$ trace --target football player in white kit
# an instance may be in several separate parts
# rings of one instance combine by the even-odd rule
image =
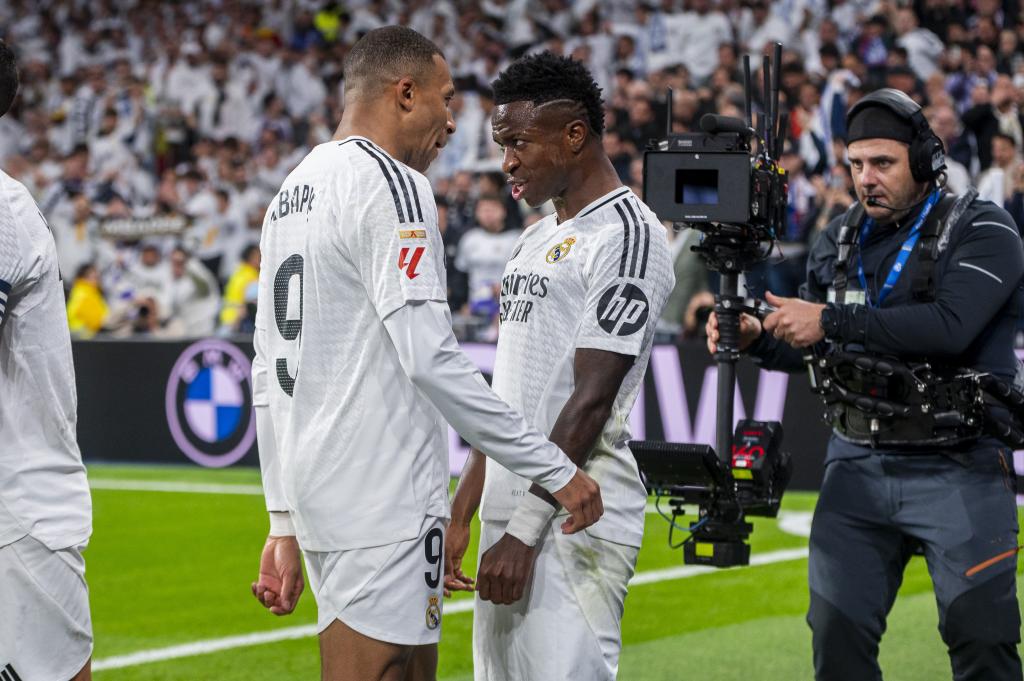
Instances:
[[[535,484],[483,459],[486,449],[473,451],[454,497],[447,544],[446,585],[450,590],[470,587],[460,565],[469,540],[469,523],[482,497],[480,555],[473,633],[475,681],[603,681],[615,678],[621,644],[621,621],[628,581],[633,574],[642,537],[647,496],[628,445],[628,419],[647,368],[656,321],[675,282],[666,231],[656,216],[619,179],[602,146],[603,114],[600,90],[582,63],[546,52],[513,62],[493,84],[497,107],[492,119],[493,137],[503,148],[503,164],[514,197],[536,207],[551,199],[556,211],[525,231],[506,266],[501,289],[500,328],[492,387],[600,483],[605,516],[586,531],[567,537],[553,531],[559,520],[551,499]]]
[[[91,534],[91,497],[76,438],[77,399],[69,331],[54,239],[28,190],[0,170],[0,462],[0,678],[4,681],[83,681],[91,678],[92,631],[83,552]],[[0,41],[0,117],[9,110],[19,86],[15,55],[9,46]]]
[[[434,678],[442,609],[444,532],[449,514],[447,420],[469,441],[518,474],[535,481],[573,511],[562,531],[575,532],[595,522],[603,511],[596,483],[490,390],[452,334],[445,292],[444,252],[429,182],[423,174],[455,128],[447,104],[455,92],[448,66],[436,45],[410,29],[393,26],[371,31],[353,46],[345,65],[345,111],[334,140],[317,146],[287,178],[265,217],[255,339],[254,392],[261,463],[271,528],[252,593],[276,615],[291,612],[303,587],[299,559],[300,546],[317,604],[323,679],[361,681]]]

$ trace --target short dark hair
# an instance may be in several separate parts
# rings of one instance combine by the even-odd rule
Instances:
[[[526,56],[512,63],[492,84],[496,104],[505,104],[517,101],[531,101],[535,106],[557,100],[570,100],[577,103],[585,111],[588,124],[598,137],[604,132],[604,114],[600,88],[588,70],[581,62],[546,51],[538,54]]]
[[[1009,143],[1012,147],[1016,148],[1017,146],[1016,139],[1012,136],[1008,134],[1001,132],[995,132],[992,137],[993,140],[998,139],[1004,140]]]
[[[247,262],[255,252],[259,252],[259,245],[252,243],[244,248],[242,252],[242,260]]]
[[[431,41],[414,30],[401,26],[386,26],[368,32],[353,45],[345,60],[343,72],[347,89],[358,90],[367,86],[381,84],[396,80],[406,75],[420,76],[425,69],[433,65],[434,55],[444,57],[442,51]]]
[[[15,98],[19,85],[19,78],[16,54],[4,41],[0,40],[0,117],[8,112]]]

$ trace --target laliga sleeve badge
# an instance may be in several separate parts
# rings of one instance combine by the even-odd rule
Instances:
[[[426,625],[429,630],[435,630],[440,626],[441,620],[441,609],[438,595],[433,595],[428,598],[428,604],[425,615]]]
[[[575,237],[568,237],[562,242],[556,245],[549,250],[546,256],[546,263],[553,264],[565,258],[570,252],[572,247],[576,242]]]

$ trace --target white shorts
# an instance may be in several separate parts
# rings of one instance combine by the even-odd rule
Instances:
[[[318,606],[318,632],[322,632],[336,619],[353,629],[373,639],[401,645],[436,644],[440,639],[443,592],[443,556],[445,519],[426,516],[417,539],[382,546],[333,552],[304,552],[310,584]]]
[[[23,681],[65,681],[72,678],[81,670],[92,655],[93,641],[88,592],[85,580],[85,563],[82,553],[84,546],[52,551],[31,536],[26,536],[0,549],[0,670],[4,670],[10,679],[19,678]]]
[[[621,622],[628,583],[634,573],[639,549],[596,538],[585,531],[565,536],[559,526],[565,517],[556,517],[543,539],[536,560],[532,581],[521,600],[511,605],[498,605],[477,599],[475,603],[473,629],[474,681],[612,681],[616,677],[621,646]],[[480,555],[503,535],[506,523],[484,523],[481,530]]]

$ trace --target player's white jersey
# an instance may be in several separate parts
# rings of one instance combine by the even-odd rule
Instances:
[[[675,281],[666,233],[658,218],[627,188],[620,188],[586,206],[573,218],[559,224],[552,213],[525,231],[505,269],[501,291],[500,328],[493,382],[494,390],[544,434],[549,434],[574,388],[574,358],[577,348],[597,349],[636,356],[635,362],[623,381],[610,417],[584,469],[600,484],[605,513],[588,531],[598,537],[633,546],[641,545],[646,497],[634,459],[626,444],[630,437],[627,421],[647,368],[655,326]],[[530,483],[488,460],[481,516],[484,521],[507,521]]]
[[[0,546],[5,546],[29,534],[53,551],[85,543],[91,534],[91,497],[76,438],[77,398],[67,317],[54,240],[32,197],[22,184],[0,171]]]
[[[281,490],[287,508],[273,509],[275,490],[268,489],[268,509],[291,511],[300,545],[308,551],[331,551],[393,543],[417,536],[425,515],[448,517],[447,428],[439,413],[406,376],[382,320],[409,301],[445,300],[443,248],[429,182],[423,175],[395,160],[366,138],[352,137],[317,145],[289,176],[267,212],[261,242],[262,259],[256,322],[257,344],[267,361],[267,396],[276,437]]]

